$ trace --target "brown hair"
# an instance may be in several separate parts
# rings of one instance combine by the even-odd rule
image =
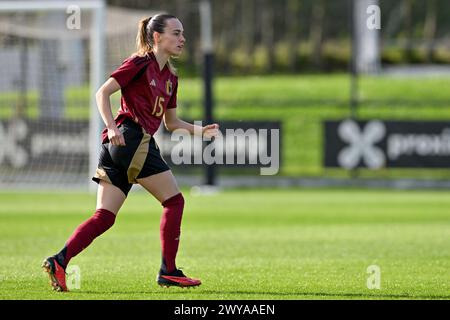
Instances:
[[[154,32],[164,33],[164,29],[166,25],[167,20],[175,18],[176,19],[178,18],[170,14],[158,14],[158,15],[140,20],[136,40],[136,46],[137,50],[134,55],[143,56],[149,53],[153,50],[154,42],[153,36]],[[168,64],[170,71],[175,74],[176,70],[169,59]]]

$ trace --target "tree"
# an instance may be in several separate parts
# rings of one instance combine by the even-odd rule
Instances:
[[[437,0],[428,0],[427,3],[426,15],[424,27],[423,31],[427,49],[426,50],[426,58],[427,62],[431,62],[433,55],[435,38],[437,25]]]
[[[291,71],[297,71],[298,67],[298,45],[299,41],[298,36],[300,27],[299,22],[300,0],[288,0],[286,7],[287,13],[286,11],[287,23],[287,37],[289,44],[290,49],[289,52],[289,66]]]
[[[222,62],[223,68],[226,74],[230,71],[230,54],[235,44],[235,25],[236,23],[234,18],[236,14],[236,8],[235,1],[230,0],[224,2],[220,7],[221,11],[216,10],[214,14],[216,19],[217,17],[221,32],[219,35],[219,48],[224,58]]]
[[[325,4],[324,0],[317,0],[313,2],[312,11],[312,17],[310,33],[310,44],[312,48],[311,55],[311,60],[315,66],[321,69],[322,67],[322,55],[323,35],[323,31],[325,11]]]
[[[406,61],[411,62],[413,59],[413,4],[414,0],[403,0],[402,5],[402,13],[404,20],[405,42],[405,47],[404,54],[405,52]]]
[[[241,14],[242,20],[241,24],[242,26],[241,40],[244,45],[244,49],[246,53],[247,59],[246,72],[251,68],[251,58],[254,52],[255,46],[255,38],[254,40],[255,34],[255,0],[246,0],[241,2],[242,4],[242,10]]]
[[[275,51],[274,53],[275,48],[274,29],[275,28],[274,23],[274,12],[272,4],[272,1],[268,0],[263,0],[262,13],[262,31],[261,29],[262,37],[262,42],[266,51],[267,49],[268,59],[266,69],[267,72],[273,72],[275,65]]]

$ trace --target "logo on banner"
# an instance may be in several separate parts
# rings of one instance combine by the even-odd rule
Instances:
[[[10,164],[15,168],[20,168],[24,167],[27,163],[28,159],[28,155],[26,150],[19,143],[25,140],[27,136],[28,132],[27,124],[23,120],[20,119],[10,122],[8,126],[3,127],[3,126],[0,122],[0,139],[2,142],[2,146],[0,149],[0,164],[2,164],[5,160],[9,160]]]
[[[368,168],[377,169],[385,166],[386,158],[382,149],[376,146],[385,136],[386,132],[386,127],[381,121],[369,121],[362,130],[354,120],[345,120],[338,126],[338,134],[342,141],[346,142],[350,145],[340,151],[337,159],[340,166],[349,169],[356,168],[362,159]]]

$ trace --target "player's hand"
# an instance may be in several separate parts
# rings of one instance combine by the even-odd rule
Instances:
[[[117,126],[112,127],[114,128],[108,128],[108,138],[111,144],[117,146],[125,146],[125,140],[122,133],[121,133],[117,127]]]
[[[217,124],[212,124],[210,125],[204,126],[202,132],[204,137],[209,138],[216,137],[219,133],[219,125]]]

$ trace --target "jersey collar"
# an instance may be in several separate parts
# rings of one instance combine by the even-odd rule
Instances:
[[[167,68],[167,62],[164,66],[162,70],[159,69],[159,65],[155,55],[154,55],[153,51],[150,51],[149,55],[152,60],[154,60],[155,64],[155,68],[160,74],[164,73],[166,68]]]

